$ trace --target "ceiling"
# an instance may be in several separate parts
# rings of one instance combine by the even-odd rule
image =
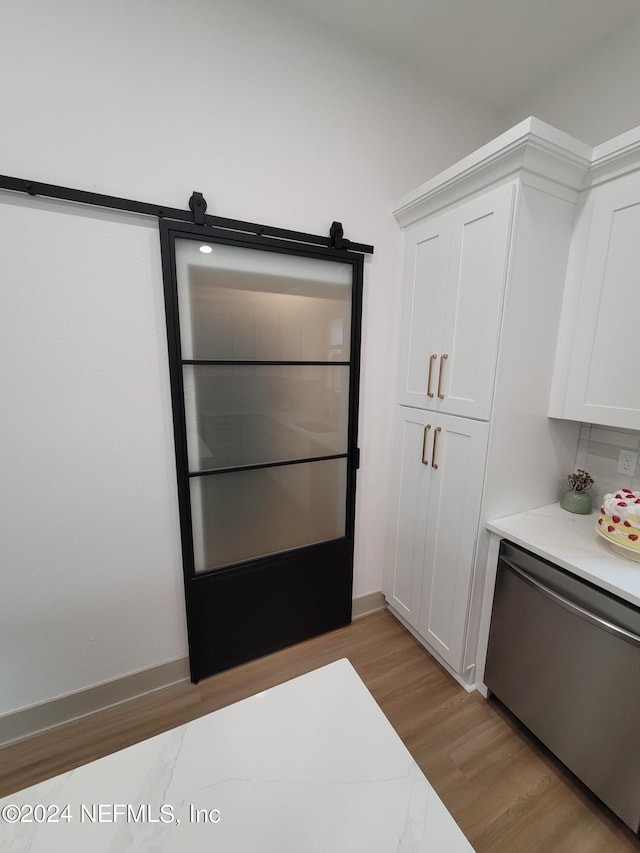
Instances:
[[[640,16],[640,0],[279,0],[282,4],[303,13],[375,47],[388,56],[414,65],[473,99],[499,110],[509,109],[523,97],[593,49],[595,45],[622,30]]]

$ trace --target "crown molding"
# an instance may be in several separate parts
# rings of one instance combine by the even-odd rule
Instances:
[[[520,123],[404,196],[394,205],[393,212],[400,225],[405,226],[444,207],[461,200],[501,181],[517,177],[526,183],[575,202],[579,193],[634,171],[640,170],[640,127],[636,127],[598,146],[592,147],[534,117],[530,117]]]
[[[532,178],[544,181],[547,192],[550,185],[557,187],[558,195],[575,199],[582,188],[592,160],[593,148],[533,117],[530,117],[403,197],[394,206],[394,214],[400,225],[407,225],[450,204],[481,190],[491,184],[519,175],[526,175],[530,184]]]
[[[636,127],[598,146],[593,149],[592,164],[587,177],[586,187],[592,187],[640,168],[640,127]]]

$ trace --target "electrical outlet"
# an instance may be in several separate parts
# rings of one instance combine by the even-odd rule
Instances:
[[[618,473],[630,475],[635,475],[638,457],[638,452],[623,449],[619,451],[619,456],[617,470]]]

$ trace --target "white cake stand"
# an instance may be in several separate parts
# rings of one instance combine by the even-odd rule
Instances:
[[[600,527],[597,523],[595,527],[597,533],[606,541],[617,554],[630,560],[640,563],[640,551],[621,544],[614,541],[601,531]]]

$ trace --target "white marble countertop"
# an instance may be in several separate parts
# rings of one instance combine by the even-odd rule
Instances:
[[[341,660],[111,755],[0,800],[0,850],[41,853],[153,851],[157,853],[329,853],[472,853],[472,848],[348,661]],[[10,823],[19,814],[24,822]]]
[[[618,556],[611,548],[594,530],[598,514],[595,510],[589,515],[580,515],[564,511],[558,503],[487,522],[487,529],[507,539],[636,605],[640,605],[640,563]]]

